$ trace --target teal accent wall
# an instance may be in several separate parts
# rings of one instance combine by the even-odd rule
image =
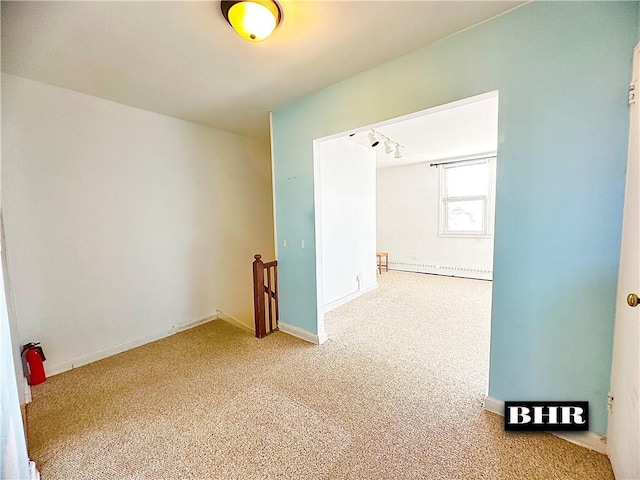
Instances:
[[[606,435],[606,397],[609,386],[628,130],[627,88],[630,80],[633,48],[638,39],[638,2],[536,2],[351,78],[273,112],[273,138],[275,175],[281,320],[312,332],[317,330],[316,305],[312,143],[314,139],[493,90],[500,90],[499,135],[490,379],[489,396],[504,400],[589,400],[591,409],[591,431]],[[299,248],[301,238],[306,241],[306,249]],[[289,248],[282,248],[282,240],[288,239]]]

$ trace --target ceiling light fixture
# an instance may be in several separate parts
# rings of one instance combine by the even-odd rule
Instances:
[[[402,153],[400,150],[401,145],[397,143],[396,144],[394,156],[394,158],[398,159],[402,157]]]
[[[367,136],[371,147],[375,147],[380,144],[380,140],[383,140],[385,149],[384,153],[389,154],[393,153],[395,147],[395,152],[394,157],[397,159],[401,158],[402,156],[401,148],[405,148],[405,146],[401,144],[387,136],[375,130],[371,129]],[[348,134],[350,138],[354,137],[355,133],[356,132]],[[361,139],[356,142],[362,144],[362,137],[358,137]]]
[[[251,42],[258,42],[267,38],[279,24],[282,18],[282,12],[280,6],[273,0],[245,0],[227,1],[223,0],[221,3],[221,10],[225,19],[240,36]]]
[[[375,135],[375,133],[373,130],[368,134],[369,142],[370,140],[371,147],[376,147],[379,143],[379,139],[378,141]]]
[[[385,154],[389,154],[393,152],[393,148],[390,144],[390,140],[388,139],[387,138],[384,142],[385,150]]]

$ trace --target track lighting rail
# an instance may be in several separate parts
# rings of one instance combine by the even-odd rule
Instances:
[[[391,138],[372,129],[368,135],[369,141],[372,148],[378,146],[380,142],[379,138],[384,139],[385,154],[389,154],[394,153],[394,158],[401,158],[402,156],[401,148],[405,148],[405,146],[391,139]]]

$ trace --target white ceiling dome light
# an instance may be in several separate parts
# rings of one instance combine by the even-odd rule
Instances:
[[[241,37],[252,42],[258,42],[267,38],[279,24],[282,17],[282,13],[278,4],[273,0],[237,0],[235,1],[221,1],[221,10],[226,20]]]

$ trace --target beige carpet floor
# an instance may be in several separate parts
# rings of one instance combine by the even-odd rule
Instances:
[[[329,313],[325,318],[330,341],[318,347],[279,332],[261,340],[218,320],[162,340],[56,376],[32,390],[34,399],[27,409],[30,457],[36,461],[44,480],[99,479],[607,479],[614,478],[607,457],[546,434],[504,433],[501,417],[482,410],[481,399],[487,385],[491,283],[479,281],[386,271],[379,279],[379,289]]]

